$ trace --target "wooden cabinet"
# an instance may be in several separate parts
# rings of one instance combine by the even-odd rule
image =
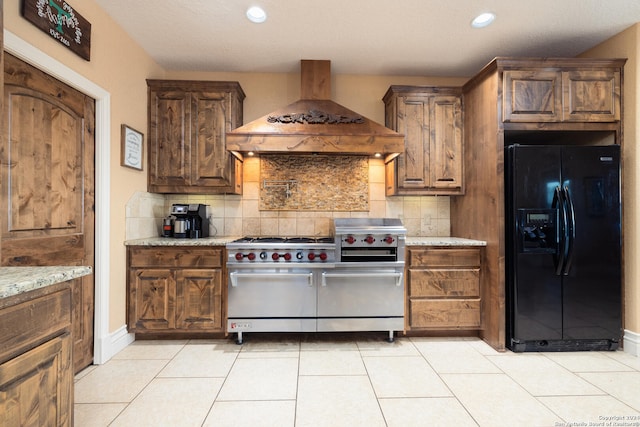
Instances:
[[[481,328],[480,267],[480,248],[454,247],[409,247],[407,261],[407,330],[472,330]]]
[[[0,300],[0,425],[9,427],[18,426],[73,426],[73,377],[71,324],[72,302],[71,288],[68,282]]]
[[[573,69],[551,68],[535,68],[525,66],[521,69],[505,70],[503,77],[503,121],[508,122],[614,122],[620,120],[621,70],[613,68],[597,70],[578,67]]]
[[[148,191],[160,193],[189,193],[208,194],[223,193],[242,194],[242,160],[226,150],[226,132],[242,125],[243,101],[245,95],[238,82],[226,82],[147,80],[148,88],[148,142]]]
[[[386,164],[386,195],[434,195],[439,194],[456,195],[463,194],[462,167],[463,150],[461,89],[452,87],[391,86],[383,98],[385,105],[385,123],[387,127],[405,135],[405,152]]]
[[[622,100],[624,59],[590,58],[496,58],[463,86],[465,147],[464,154],[465,197],[451,198],[451,235],[485,241],[487,245],[482,252],[482,271],[480,283],[482,329],[478,333],[485,341],[498,350],[504,349],[506,341],[505,284],[505,200],[504,157],[505,147],[512,144],[554,144],[561,143],[587,145],[623,144]]]
[[[224,247],[149,247],[133,246],[128,248],[129,277],[128,282],[128,324],[130,332],[141,333],[176,333],[181,332],[192,333],[223,332],[224,322],[223,310],[224,270],[223,265]]]

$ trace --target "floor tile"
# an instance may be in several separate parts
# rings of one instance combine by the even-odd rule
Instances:
[[[295,417],[295,400],[282,400],[278,401],[242,401],[216,402],[202,427],[294,427]]]
[[[491,361],[505,373],[530,393],[535,396],[583,395],[603,395],[601,390],[541,354],[533,353],[525,353],[511,357],[487,356]]]
[[[265,334],[267,335],[247,336],[243,344],[237,347],[240,349],[239,358],[260,358],[262,359],[271,357],[278,358],[290,357],[297,358],[300,350],[300,340],[291,338],[287,334],[280,337],[276,334]]]
[[[183,348],[188,341],[186,340],[177,341],[173,340],[140,340],[132,343],[113,357],[113,360],[128,359],[171,359]]]
[[[414,341],[414,344],[427,360],[434,370],[439,373],[501,373],[500,369],[493,364],[466,341],[439,341],[418,342]]]
[[[633,408],[633,409],[640,412],[640,372],[609,372],[605,373],[579,373],[578,375],[605,392]]]
[[[233,347],[233,344],[223,345],[215,343],[202,343],[200,344],[190,344],[185,346],[166,366],[159,375],[161,377],[226,377],[239,354],[238,350]]]
[[[358,340],[357,344],[360,351],[363,356],[419,356],[420,354],[417,349],[413,344],[410,339],[404,338],[397,338],[391,343],[386,342],[382,337],[363,340]]]
[[[141,393],[114,421],[111,426],[115,427],[120,426],[152,427],[163,426],[200,426],[204,421],[224,380],[217,378],[160,378],[152,381]]]
[[[354,427],[358,426],[367,427],[385,426],[385,422],[368,378],[364,376],[301,376],[299,380],[299,386],[296,410],[296,427]]]
[[[127,403],[132,401],[144,387],[146,387],[167,363],[167,360],[112,360],[96,369],[75,383],[75,403]]]
[[[300,364],[299,375],[366,375],[367,373],[359,351],[324,350],[326,351],[301,351],[300,356]]]
[[[538,399],[549,408],[564,419],[565,423],[577,426],[584,425],[597,425],[605,420],[605,417],[620,416],[635,416],[640,417],[640,412],[634,410],[630,407],[611,396],[606,395],[604,396],[559,396],[539,397]],[[635,419],[640,422],[640,418]]]
[[[230,372],[218,397],[219,401],[240,400],[270,400],[295,399],[298,375],[298,358],[242,359],[238,358]]]
[[[481,427],[510,426],[552,426],[562,423],[562,419],[547,408],[522,388],[505,374],[442,374],[441,377],[473,418]]]
[[[617,350],[619,351],[607,352],[603,353],[604,355],[617,361],[636,370],[636,371],[640,371],[640,357],[631,354],[621,350]]]
[[[358,346],[355,340],[351,339],[337,340],[339,339],[326,339],[306,340],[301,341],[300,346],[301,351],[335,350],[354,351],[359,351]]]
[[[109,426],[114,419],[124,410],[127,404],[123,403],[105,404],[76,404],[74,406],[74,425],[78,427],[104,427]]]
[[[451,396],[452,394],[435,372],[422,357],[400,356],[391,358],[387,357],[363,357],[364,363],[378,398],[403,397],[432,397]]]
[[[573,372],[601,372],[624,371],[632,371],[633,369],[628,366],[613,359],[600,352],[545,352],[545,356],[569,370]]]
[[[91,365],[78,372],[74,377],[74,381],[76,382],[80,379],[87,375],[98,367],[100,365]]]
[[[388,427],[450,427],[454,425],[457,427],[476,427],[477,425],[473,419],[459,402],[456,398],[450,397],[445,398],[412,398],[390,399],[380,399],[379,401]]]

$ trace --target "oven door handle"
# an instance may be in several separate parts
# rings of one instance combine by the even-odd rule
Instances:
[[[403,272],[383,273],[330,273],[322,272],[322,281],[321,286],[326,287],[327,283],[326,278],[338,278],[361,277],[390,277],[396,279],[395,285],[399,287],[402,285]]]
[[[272,277],[284,277],[288,278],[297,277],[304,277],[308,279],[308,286],[311,287],[313,286],[313,273],[269,273],[268,275],[262,274],[253,273],[229,272],[231,287],[238,287],[238,278],[254,278],[261,277],[259,278]]]

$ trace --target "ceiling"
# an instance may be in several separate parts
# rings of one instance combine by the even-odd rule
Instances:
[[[153,58],[166,70],[245,72],[298,72],[301,59],[330,59],[333,72],[343,74],[402,75],[463,77],[473,75],[495,56],[575,56],[640,21],[640,1],[634,0],[307,0],[95,0]],[[492,25],[483,29],[473,29],[469,24],[478,13],[492,11],[497,17]],[[269,17],[263,24],[252,24],[245,16],[246,9],[253,5],[262,6]]]

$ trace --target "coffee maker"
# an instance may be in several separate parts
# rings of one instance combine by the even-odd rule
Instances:
[[[196,238],[209,237],[209,220],[207,215],[208,205],[200,204],[173,204],[171,210],[171,215],[175,217],[173,227],[173,237],[178,238]]]

